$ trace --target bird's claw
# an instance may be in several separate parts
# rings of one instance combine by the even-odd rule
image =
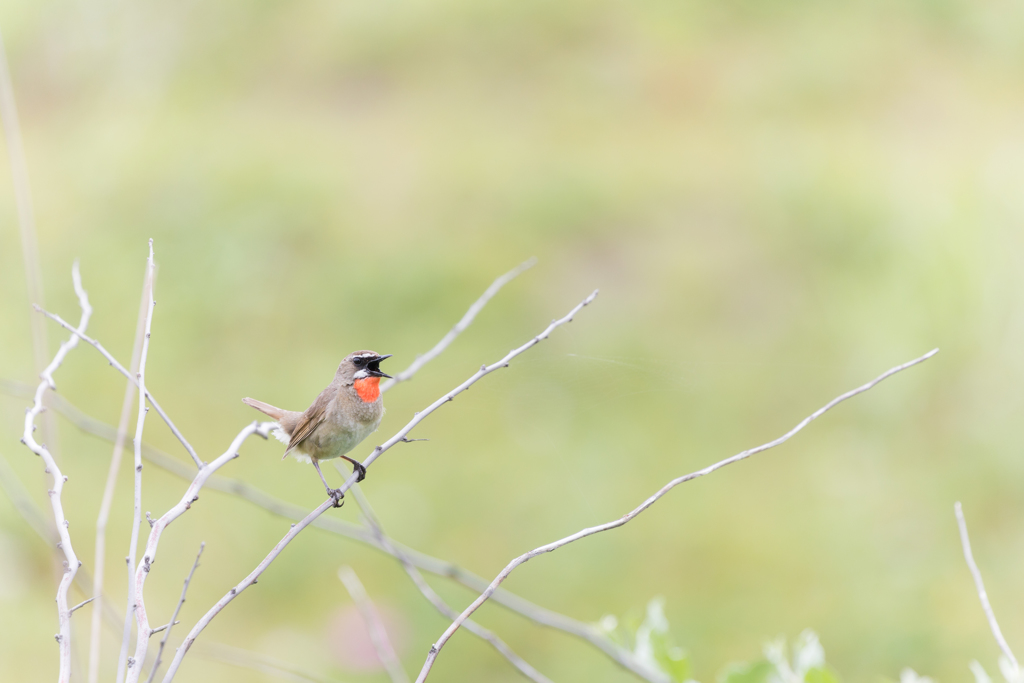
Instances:
[[[353,467],[353,473],[358,475],[356,483],[362,482],[366,476],[366,467],[362,463],[358,461],[343,455],[342,458],[351,463]]]
[[[328,493],[330,497],[334,500],[333,507],[338,508],[342,507],[344,503],[344,492],[339,489],[328,489]]]

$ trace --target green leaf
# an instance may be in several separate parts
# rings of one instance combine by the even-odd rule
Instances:
[[[829,667],[815,667],[808,670],[804,677],[804,683],[840,683],[839,675]]]
[[[718,683],[766,683],[769,679],[776,671],[775,667],[769,662],[763,660],[751,664],[743,663],[735,663],[728,666],[719,674]]]

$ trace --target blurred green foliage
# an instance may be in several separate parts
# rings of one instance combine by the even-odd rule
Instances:
[[[1024,512],[1020,422],[1024,381],[1024,9],[1004,0],[628,2],[433,0],[130,3],[117,0],[0,3],[0,23],[12,67],[33,188],[48,308],[76,318],[69,270],[76,257],[96,309],[91,329],[121,360],[129,359],[148,237],[154,237],[160,272],[147,381],[207,461],[256,415],[238,400],[247,395],[299,410],[310,403],[346,352],[366,347],[393,354],[398,369],[441,337],[494,277],[534,254],[540,264],[506,288],[446,354],[387,396],[382,440],[445,391],[536,333],[598,286],[603,294],[575,322],[435,415],[376,465],[363,488],[396,539],[490,577],[519,553],[628,511],[670,479],[777,436],[835,395],[938,345],[939,356],[837,409],[785,446],[679,488],[631,524],[536,559],[509,579],[509,589],[587,622],[637,609],[659,594],[694,679],[710,682],[725,662],[748,660],[767,636],[813,628],[829,645],[829,661],[848,683],[896,676],[906,665],[941,680],[964,680],[972,658],[993,671],[997,655],[960,554],[951,504],[964,501],[978,560],[1008,641],[1024,643]],[[349,563],[393,622],[405,666],[416,669],[445,625],[391,559],[312,529],[299,537],[259,583],[217,619],[202,637],[261,652],[344,681],[384,681],[382,673],[355,665],[364,655],[336,569]],[[182,614],[182,631],[264,556],[289,523],[211,491],[168,531],[147,588],[152,615],[169,615],[200,540],[208,545]],[[47,681],[56,673],[53,555],[0,495],[0,680]],[[32,383],[29,311],[8,168],[0,163],[0,377]],[[593,648],[488,605],[478,617],[552,680],[633,681]],[[110,447],[63,425],[56,449],[70,478],[64,494],[77,551],[87,566]],[[227,473],[308,509],[321,502],[322,488],[310,468],[281,460],[279,443],[249,442]],[[79,348],[56,375],[59,392],[91,415],[116,423],[124,384],[92,349]],[[521,680],[489,647],[462,632],[443,650],[434,676],[445,681]],[[0,395],[0,451],[44,510],[47,484],[38,461],[18,443],[25,401]],[[108,546],[109,592],[123,602],[131,493],[127,467],[120,480]],[[274,679],[189,655],[180,680],[200,682]],[[148,467],[143,507],[158,515],[181,496],[182,482]],[[170,433],[151,416],[146,440],[186,459]],[[436,579],[437,590],[458,609],[473,599],[469,592]],[[117,635],[104,634],[104,679],[111,679]],[[358,519],[351,504],[329,514]]]

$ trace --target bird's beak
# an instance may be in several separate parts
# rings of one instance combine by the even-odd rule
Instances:
[[[368,369],[371,376],[388,378],[392,378],[391,376],[381,371],[378,364],[385,359],[392,357],[392,354],[380,355],[374,362],[373,360]]]

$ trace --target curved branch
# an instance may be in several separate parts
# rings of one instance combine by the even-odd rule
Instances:
[[[653,683],[668,681],[659,674],[650,672],[637,662],[632,652],[614,642],[593,625],[543,607],[501,587],[490,600],[503,606],[542,626],[557,629],[584,640],[600,650],[622,667]],[[312,522],[315,527],[368,545],[397,559],[400,553],[417,568],[457,582],[478,594],[486,590],[489,581],[453,563],[418,551],[389,538],[391,548],[381,545],[373,533],[362,526],[336,518],[323,516]],[[205,488],[236,496],[271,513],[293,521],[301,520],[307,513],[306,509],[279,499],[241,480],[214,475],[207,480]],[[50,396],[51,408],[61,414],[80,430],[108,441],[116,440],[117,429],[85,414],[57,394]],[[143,444],[143,456],[146,461],[186,481],[193,480],[194,471],[183,462],[147,444]],[[30,388],[9,380],[0,380],[0,391],[16,396],[31,396]]]
[[[254,421],[240,432],[221,456],[204,466],[195,477],[178,503],[157,520],[151,522],[151,528],[144,554],[135,571],[132,581],[136,604],[137,639],[134,660],[138,666],[129,672],[128,683],[135,683],[141,674],[141,669],[147,653],[149,639],[152,634],[144,599],[144,586],[152,565],[155,561],[159,544],[163,531],[197,501],[199,492],[212,474],[230,461],[239,457],[239,450],[243,442],[249,437],[255,434],[267,439],[271,429],[278,427],[275,422],[267,422],[259,423]]]
[[[335,498],[330,497],[293,527],[251,573],[224,596],[207,612],[193,628],[177,651],[162,683],[170,683],[188,650],[198,636],[215,616],[221,612],[236,596],[255,583],[259,577],[299,533],[334,505]],[[572,321],[574,315],[591,303],[598,294],[597,289],[564,317],[555,320],[539,334],[523,345],[511,351],[497,363],[483,366],[467,380],[419,413],[404,427],[383,445],[377,446],[363,464],[367,468],[382,454],[401,441],[426,417],[467,389],[483,377],[500,368],[507,367],[513,359],[547,338],[554,329]],[[342,484],[341,491],[348,491],[356,482],[359,476],[355,472]]]
[[[516,558],[505,567],[482,594],[453,622],[432,647],[415,683],[424,683],[438,654],[451,637],[474,612],[493,595],[503,581],[520,565],[539,555],[553,551],[580,539],[624,525],[651,506],[678,485],[711,473],[721,468],[782,444],[801,431],[812,421],[843,401],[869,390],[885,379],[903,370],[923,362],[936,354],[937,348],[920,357],[890,369],[873,380],[834,399],[804,419],[792,429],[777,439],[740,453],[700,470],[677,478],[669,482],[635,509],[618,519],[608,523],[584,529],[576,533],[528,552]]]
[[[63,575],[59,583],[56,598],[58,610],[59,633],[55,636],[59,646],[59,683],[66,683],[70,680],[71,664],[71,630],[70,626],[71,610],[68,604],[68,592],[81,564],[73,549],[69,531],[69,523],[63,511],[61,496],[67,477],[63,475],[56,462],[44,444],[37,443],[33,437],[36,417],[44,410],[43,397],[47,389],[56,389],[53,374],[67,355],[78,343],[79,336],[87,327],[92,311],[87,294],[82,287],[77,261],[72,268],[73,283],[82,311],[79,325],[75,334],[62,344],[51,362],[41,373],[42,380],[35,391],[33,405],[26,411],[22,441],[31,451],[42,458],[45,464],[45,471],[53,477],[53,486],[48,492],[60,541],[58,545],[65,557]]]
[[[1003,653],[1012,665],[1014,670],[1019,672],[1020,668],[1017,660],[1004,637],[999,626],[989,600],[980,571],[974,559],[972,552],[966,524],[961,504],[958,500],[954,507],[959,529],[964,556],[975,583],[980,602],[984,611],[991,630],[996,641]]]

